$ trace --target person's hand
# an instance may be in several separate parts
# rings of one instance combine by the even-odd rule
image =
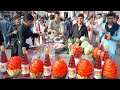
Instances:
[[[102,34],[105,34],[106,30],[102,30]]]
[[[56,30],[52,30],[52,34],[53,32],[55,36],[58,36],[58,34]]]
[[[111,37],[111,35],[108,34],[107,37],[108,41]]]
[[[17,30],[16,30],[11,33],[16,34],[17,34]]]

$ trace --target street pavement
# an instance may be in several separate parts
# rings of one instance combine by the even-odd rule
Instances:
[[[115,61],[118,67],[119,77],[120,80],[120,41],[119,43],[116,54],[116,60]],[[6,52],[8,59],[11,57],[11,50],[9,49],[7,49]]]

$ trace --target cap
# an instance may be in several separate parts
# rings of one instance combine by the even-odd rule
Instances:
[[[26,51],[26,47],[22,47],[22,52],[25,53]]]
[[[4,51],[4,45],[1,45],[1,51]]]
[[[107,51],[109,47],[108,46],[107,44],[105,48]]]
[[[104,43],[102,40],[101,42],[102,46]]]
[[[76,38],[76,42],[79,42],[79,38]]]
[[[101,50],[98,50],[98,55],[102,54],[101,53]]]
[[[97,43],[99,40],[98,36],[96,39]]]
[[[70,38],[68,38],[68,42],[70,42]]]
[[[75,53],[75,49],[71,49],[71,54],[74,54]]]
[[[46,48],[45,51],[47,53],[49,53],[49,48]]]

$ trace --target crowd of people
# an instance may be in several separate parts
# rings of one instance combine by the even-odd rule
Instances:
[[[94,45],[97,37],[98,38],[99,36],[100,41],[103,41],[104,43],[104,49],[107,44],[109,47],[109,55],[111,59],[115,59],[116,55],[116,46],[117,44],[120,40],[120,21],[119,16],[112,12],[107,13],[109,14],[104,14],[100,13],[96,15],[92,15],[90,16],[84,17],[84,14],[80,14],[76,17],[78,18],[73,20],[66,14],[63,19],[62,17],[61,17],[59,12],[58,11],[53,14],[55,15],[51,14],[50,16],[43,15],[42,17],[38,15],[33,11],[29,12],[31,13],[18,14],[15,16],[14,16],[12,21],[7,20],[7,16],[3,14],[3,18],[4,19],[0,20],[0,45],[4,45],[6,49],[10,48],[8,47],[10,44],[11,52],[11,56],[21,56],[22,54],[22,47],[26,47],[27,51],[30,47],[28,46],[32,46],[35,45],[39,46],[41,43],[42,36],[43,36],[46,34],[50,34],[56,36],[60,35],[66,40],[69,38],[81,38],[79,37],[84,36],[88,37],[94,47]],[[105,39],[103,36],[108,33],[108,37]],[[92,39],[91,37],[92,35]]]

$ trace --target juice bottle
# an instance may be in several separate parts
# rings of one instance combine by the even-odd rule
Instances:
[[[26,52],[26,47],[22,47],[22,50],[23,54],[21,58],[22,58],[22,62],[21,66],[22,70],[22,76],[25,77],[29,77],[30,76],[29,71],[29,63],[28,58]]]
[[[104,47],[103,46],[104,42],[102,41],[100,46],[100,50],[104,52]]]
[[[80,49],[79,44],[80,43],[76,42],[76,49],[74,53],[75,65],[77,66],[78,63],[80,59],[81,53],[82,55],[82,50]]]
[[[100,51],[99,49],[98,54],[99,55],[95,62],[94,67],[94,77],[92,78],[97,79],[101,79],[102,77],[102,69],[100,57],[101,49]]]
[[[71,54],[68,66],[68,79],[76,79],[76,67],[74,57],[74,50],[72,48],[71,53]]]
[[[45,50],[45,57],[44,61],[43,70],[44,79],[51,79],[51,64],[50,59],[48,46]]]
[[[102,67],[104,65],[104,61],[107,59],[109,59],[108,49],[108,45],[107,47],[106,45],[105,50],[104,56],[102,62]]]
[[[94,47],[98,47],[99,45],[99,40],[97,36],[96,41],[94,45]]]
[[[1,51],[0,56],[0,68],[1,74],[5,75],[9,75],[7,73],[6,65],[8,60],[6,54],[5,50],[3,45],[1,46],[0,47]]]

